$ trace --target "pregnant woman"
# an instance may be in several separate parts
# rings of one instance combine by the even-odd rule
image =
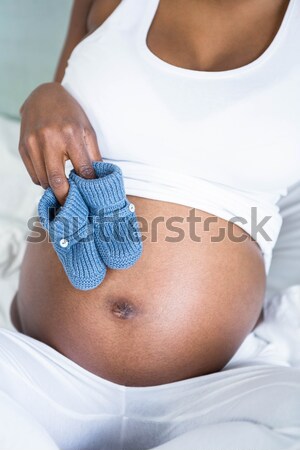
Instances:
[[[201,425],[240,419],[252,424],[249,429],[241,427],[244,447],[246,435],[257,437],[253,423],[262,422],[268,428],[300,427],[300,392],[299,371],[276,366],[256,365],[223,370],[246,337],[261,319],[266,277],[281,224],[277,201],[299,177],[300,155],[300,96],[298,87],[300,76],[300,2],[296,0],[217,0],[75,0],[67,38],[54,82],[39,86],[27,99],[21,109],[20,153],[33,182],[46,188],[50,186],[62,206],[68,197],[69,183],[64,170],[65,162],[70,159],[78,176],[88,180],[95,178],[93,161],[111,162],[122,169],[127,197],[135,207],[143,237],[143,253],[137,263],[125,270],[107,270],[105,278],[97,288],[85,291],[73,288],[49,239],[29,243],[22,266],[19,289],[12,306],[12,317],[18,333],[2,332],[0,343],[8,356],[0,365],[8,380],[3,386],[46,427],[61,449],[148,449],[169,441],[174,438]],[[264,436],[264,448],[287,448],[293,437],[275,432],[276,436]],[[283,405],[285,414],[275,413],[275,400]],[[236,403],[237,388],[243,399]]]

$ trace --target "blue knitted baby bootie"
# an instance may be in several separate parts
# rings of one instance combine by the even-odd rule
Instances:
[[[127,200],[124,187],[121,169],[114,164],[101,162],[94,162],[93,164],[97,178],[95,179],[84,179],[76,175],[73,169],[70,174],[70,179],[74,181],[77,185],[82,197],[88,206],[94,219],[95,239],[96,246],[104,262],[109,268],[116,269],[125,269],[130,267],[135,264],[142,254],[142,243],[135,211],[134,205]]]
[[[54,248],[72,285],[76,288],[82,290],[88,290],[97,287],[104,279],[106,272],[106,268],[97,251],[91,231],[91,225],[89,222],[89,211],[80,195],[75,183],[70,180],[70,189],[65,204],[61,208],[50,187],[45,192],[39,203],[38,210],[42,226],[48,231]]]

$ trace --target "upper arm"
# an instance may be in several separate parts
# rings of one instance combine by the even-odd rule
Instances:
[[[63,78],[68,59],[72,51],[81,40],[86,36],[87,32],[87,21],[90,9],[93,3],[93,0],[74,0],[67,34],[66,38],[59,61],[56,72],[55,77],[55,81],[60,82]]]
[[[57,68],[55,76],[55,81],[60,82],[63,78],[68,60],[73,50],[81,40],[85,38],[89,33],[93,31],[102,24],[118,5],[122,0],[73,0],[73,6],[66,39],[64,45]]]

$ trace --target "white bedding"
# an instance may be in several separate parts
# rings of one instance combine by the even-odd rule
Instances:
[[[253,357],[259,355],[262,361],[300,368],[300,183],[291,188],[288,196],[280,201],[280,205],[284,221],[278,242],[275,247],[273,260],[268,281],[268,287],[264,305],[265,315],[265,320],[255,331],[248,336],[230,363],[231,365]],[[19,123],[0,117],[0,153],[1,157],[0,174],[0,190],[1,194],[0,211],[0,327],[12,328],[9,316],[9,306],[17,287],[19,268],[24,253],[27,230],[27,221],[30,216],[34,215],[37,202],[41,193],[40,189],[32,184],[21,162],[17,151],[18,145]],[[171,450],[185,448],[189,450],[196,450],[195,444],[195,433],[189,437],[183,437],[178,441],[160,448]],[[229,436],[235,433],[235,424],[228,424],[225,434]],[[0,424],[5,417],[4,410],[5,400],[2,395],[2,410],[0,407]],[[47,437],[43,438],[49,443],[42,448],[54,448]],[[8,444],[7,449],[15,449],[20,448],[12,443],[10,448]],[[7,407],[11,411],[12,405],[8,399]],[[234,450],[224,445],[222,449]],[[18,409],[16,417],[21,413]],[[300,449],[300,445],[292,450]],[[206,430],[210,433],[216,431]]]
[[[34,214],[35,206],[40,195],[41,189],[33,184],[25,171],[18,154],[19,122],[6,119],[0,116],[0,154],[1,158],[0,171],[0,190],[1,194],[0,211],[0,326],[11,328],[11,324],[9,318],[9,306],[17,287],[19,269],[25,248],[25,242],[27,230],[27,220]]]

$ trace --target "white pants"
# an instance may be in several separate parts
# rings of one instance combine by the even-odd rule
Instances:
[[[1,329],[0,334],[0,391],[18,407],[17,416],[26,410],[26,422],[17,420],[14,437],[23,437],[23,448],[36,448],[28,440],[28,418],[46,432],[44,438],[38,429],[38,439],[46,439],[42,447],[40,440],[40,450],[46,450],[56,448],[50,442],[47,432],[60,450],[140,450],[158,448],[165,450],[274,450],[300,449],[300,369],[276,365],[255,359],[231,363],[221,372],[169,384],[142,388],[117,385],[90,373],[45,344],[16,332]],[[7,435],[5,403],[1,402],[0,410],[0,450],[13,450],[22,448],[10,443]],[[8,408],[11,418],[11,403]],[[3,447],[4,441],[8,447]]]

